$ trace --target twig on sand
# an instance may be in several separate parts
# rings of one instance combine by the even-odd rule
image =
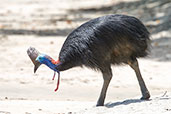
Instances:
[[[160,97],[165,97],[167,93],[167,91],[165,91],[165,93]]]

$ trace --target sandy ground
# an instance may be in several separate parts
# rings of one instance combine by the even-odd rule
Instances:
[[[55,1],[43,0],[26,0],[5,1],[0,0],[0,5],[2,9],[0,11],[0,88],[0,114],[65,114],[85,113],[88,114],[112,114],[121,112],[124,114],[151,114],[162,113],[171,114],[171,88],[170,84],[171,80],[171,72],[170,68],[171,64],[171,27],[170,23],[171,9],[171,3],[166,0],[160,1],[149,0],[149,2],[138,2],[131,0],[125,0],[125,2],[111,1],[110,0],[97,2],[97,0],[92,1],[72,0],[59,0]],[[152,51],[148,58],[139,59],[140,68],[145,81],[148,87],[152,97],[150,101],[144,101],[138,100],[141,96],[136,76],[131,68],[127,66],[112,66],[113,74],[113,78],[107,93],[106,104],[104,107],[95,107],[96,102],[100,92],[103,81],[100,72],[96,72],[86,68],[74,68],[64,72],[61,72],[61,81],[59,90],[55,93],[56,81],[52,81],[53,72],[45,66],[41,66],[37,73],[33,75],[33,65],[27,55],[26,50],[31,46],[35,47],[40,51],[52,56],[53,58],[57,58],[61,47],[68,33],[69,33],[76,27],[82,23],[92,18],[111,13],[121,13],[133,15],[139,17],[146,25],[152,34]],[[138,9],[134,8],[139,5]],[[160,6],[159,8],[155,6]]]

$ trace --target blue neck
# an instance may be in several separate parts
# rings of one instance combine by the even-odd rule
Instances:
[[[55,69],[57,66],[57,65],[52,63],[51,61],[47,59],[47,62],[46,60],[44,64],[48,66],[48,67],[54,71],[59,72]]]

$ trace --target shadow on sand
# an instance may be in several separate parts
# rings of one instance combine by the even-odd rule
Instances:
[[[171,99],[171,96],[170,98],[167,94],[167,90],[163,95],[147,100],[135,99],[128,99],[123,101],[117,102],[113,102],[115,103],[110,102],[106,104],[105,103],[105,107],[110,108],[114,108],[112,107],[123,105],[127,105],[136,103],[139,104],[137,103],[148,102],[153,102],[153,100],[167,100]]]
[[[50,36],[65,36],[70,33],[73,29],[66,29],[68,28],[60,30],[59,29],[55,29],[41,30],[34,30],[20,29],[0,29],[0,34],[7,35],[30,35],[45,36],[43,37]]]
[[[112,103],[110,102],[104,105],[108,108],[110,108],[121,105],[127,105],[135,103],[138,103],[151,101],[152,100],[147,100],[133,99],[130,99],[126,100],[119,102]]]

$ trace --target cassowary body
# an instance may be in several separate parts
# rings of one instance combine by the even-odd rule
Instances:
[[[146,87],[140,72],[138,64],[137,58],[141,57],[145,57],[148,53],[149,43],[150,39],[149,38],[149,33],[145,26],[136,18],[131,16],[121,15],[109,15],[90,20],[79,27],[69,34],[62,47],[59,56],[59,60],[55,64],[54,68],[58,71],[63,71],[74,67],[83,65],[101,71],[103,76],[104,81],[100,96],[96,106],[100,106],[104,105],[104,101],[105,99],[108,86],[112,77],[111,64],[120,64],[124,63],[130,65],[134,70],[138,79],[140,87],[142,94],[142,99],[149,99],[150,95]],[[39,60],[38,56],[36,60],[49,66],[49,65]]]

